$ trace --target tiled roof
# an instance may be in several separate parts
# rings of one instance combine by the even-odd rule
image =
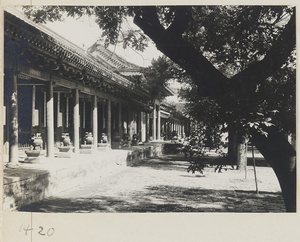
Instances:
[[[124,77],[113,71],[113,68],[120,67],[124,69],[130,68],[130,71],[139,67],[124,60],[116,55],[111,53],[103,47],[96,43],[97,51],[96,56],[85,52],[84,50],[46,27],[35,23],[28,19],[21,13],[14,8],[6,7],[5,9],[7,18],[11,20],[11,24],[15,24],[17,31],[15,33],[17,37],[33,45],[42,50],[58,57],[90,72],[99,77],[106,77],[114,84],[124,87],[133,91],[134,87],[134,83],[133,83]],[[8,28],[3,31],[10,31]],[[137,89],[137,93],[142,91]]]
[[[100,61],[103,60],[105,64],[110,66],[113,69],[117,69],[115,70],[122,69],[128,69],[133,70],[138,72],[143,68],[127,61],[104,47],[101,43],[97,42],[92,45],[92,46],[88,48],[87,52],[95,57]]]

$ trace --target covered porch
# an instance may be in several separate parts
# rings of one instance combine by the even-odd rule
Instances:
[[[39,154],[51,158],[59,156],[62,150],[67,150],[65,146],[69,146],[70,153],[79,154],[84,150],[92,153],[100,148],[104,149],[129,147],[134,139],[137,142],[147,142],[149,138],[149,113],[153,111],[149,104],[149,97],[148,92],[125,77],[115,68],[121,66],[141,75],[137,67],[117,57],[113,57],[104,64],[100,56],[94,57],[68,41],[41,26],[32,24],[29,20],[24,22],[16,13],[5,12],[5,44],[4,113],[5,117],[4,130],[4,162],[13,167],[18,165],[19,159],[18,153],[20,148],[27,150],[40,150]],[[103,54],[104,48],[97,46],[96,50],[102,48],[99,53]]]

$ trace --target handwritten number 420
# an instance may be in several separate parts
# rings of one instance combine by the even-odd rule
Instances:
[[[55,230],[54,228],[50,228],[46,231],[43,230],[45,229],[41,226],[39,226],[39,229],[38,234],[42,236],[52,236],[54,234]],[[23,226],[23,224],[22,224],[19,230],[20,233],[22,231],[22,227],[25,232],[25,235],[27,235],[29,231],[31,231],[34,229],[29,226],[31,225]]]

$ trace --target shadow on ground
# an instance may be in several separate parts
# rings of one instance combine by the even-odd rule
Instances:
[[[118,197],[96,196],[72,199],[64,198],[58,198],[54,197],[46,199],[42,202],[23,207],[18,211],[43,212],[60,212],[65,213],[76,212],[81,213],[102,212],[257,212],[261,213],[274,212],[285,212],[283,199],[281,193],[264,192],[258,193],[247,191],[240,191],[201,189],[191,189],[175,186],[152,186],[147,188],[144,192],[138,192],[129,196]]]

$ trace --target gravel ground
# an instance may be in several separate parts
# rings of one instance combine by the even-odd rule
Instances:
[[[73,212],[83,213],[98,212],[143,212],[252,212],[257,213],[276,212],[285,212],[284,203],[279,184],[271,167],[256,167],[259,193],[257,195],[254,177],[253,167],[247,166],[247,176],[244,171],[234,170],[229,166],[220,173],[214,173],[214,167],[205,167],[203,174],[197,172],[194,174],[187,172],[188,162],[181,156],[169,155],[154,159],[150,159],[133,167],[118,168],[113,174],[100,177],[95,181],[46,199],[40,202],[21,208],[20,211],[47,212],[64,212],[68,213]]]

